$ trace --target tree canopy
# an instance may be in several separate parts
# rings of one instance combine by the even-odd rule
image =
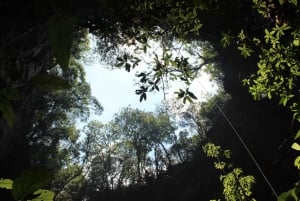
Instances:
[[[84,67],[79,63],[88,47],[88,33],[93,34],[97,41],[97,49],[103,62],[130,72],[134,68],[139,68],[142,62],[142,52],[149,53],[151,61],[145,71],[138,74],[140,83],[136,92],[141,101],[146,101],[147,93],[157,90],[164,90],[168,81],[182,81],[186,86],[175,93],[184,103],[193,102],[198,99],[189,88],[191,81],[197,78],[199,71],[204,69],[212,73],[223,86],[225,93],[231,96],[229,100],[220,95],[199,107],[198,111],[192,108],[183,115],[186,125],[193,125],[198,134],[207,137],[201,141],[211,140],[234,152],[232,159],[248,173],[253,174],[258,184],[253,195],[259,199],[298,200],[299,185],[291,186],[298,181],[299,158],[290,148],[299,151],[299,87],[300,8],[297,0],[186,0],[126,0],[122,1],[94,0],[89,1],[75,0],[32,0],[25,2],[18,0],[0,2],[1,13],[0,94],[1,129],[0,140],[0,178],[16,178],[25,168],[43,166],[55,171],[59,179],[50,184],[60,199],[85,199],[70,192],[85,192],[93,187],[97,190],[99,185],[104,188],[119,184],[113,180],[118,177],[122,183],[142,184],[144,180],[150,181],[153,175],[146,175],[148,164],[148,153],[153,152],[154,178],[159,182],[159,175],[166,171],[160,184],[166,189],[168,185],[175,191],[183,185],[185,190],[178,193],[185,201],[200,196],[196,192],[203,184],[197,184],[197,179],[203,176],[193,169],[204,159],[199,154],[201,143],[194,147],[189,145],[196,141],[188,137],[188,131],[182,131],[178,139],[169,136],[175,129],[166,113],[151,114],[128,108],[116,115],[113,123],[109,126],[96,122],[90,122],[85,129],[87,136],[86,141],[80,141],[76,120],[86,121],[92,111],[101,114],[102,106],[91,94],[90,87],[85,78]],[[240,134],[265,173],[264,178],[255,165],[251,165],[242,142],[233,133]],[[247,178],[244,185],[252,185],[251,177],[243,176],[239,169],[232,169],[222,184],[236,174],[241,178]],[[187,171],[192,171],[196,178],[192,180],[194,188],[179,176],[190,178]],[[151,52],[151,40],[159,45],[163,53]],[[187,162],[182,158],[191,159],[188,164],[174,167],[172,156],[178,161]],[[89,183],[88,177],[100,178],[96,183]],[[265,178],[268,178],[277,192],[271,190]],[[122,172],[122,164],[133,168]],[[149,190],[141,187],[139,192],[151,192],[155,187]],[[92,200],[103,195],[94,192]],[[167,193],[163,199],[175,198]],[[171,143],[171,149],[164,147],[166,143]],[[112,144],[108,144],[113,138],[119,139]],[[195,151],[190,157],[188,149]],[[181,182],[179,186],[171,177]],[[194,59],[186,55],[184,51],[192,55]],[[103,137],[96,145],[98,136]],[[122,151],[120,156],[115,147]],[[100,155],[91,155],[97,151]],[[85,167],[92,167],[90,172]],[[225,196],[225,200],[232,199]]]

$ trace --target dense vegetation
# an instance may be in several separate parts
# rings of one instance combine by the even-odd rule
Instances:
[[[41,200],[45,199],[66,200],[228,200],[298,200],[300,187],[298,183],[300,164],[298,139],[300,135],[298,131],[300,116],[299,93],[300,49],[300,8],[297,0],[178,0],[110,0],[87,1],[77,0],[32,0],[24,2],[20,0],[3,0],[0,4],[1,16],[0,87],[0,176],[1,200]],[[102,62],[129,72],[134,68],[139,68],[145,58],[141,55],[146,52],[149,58],[148,67],[137,75],[140,81],[136,93],[141,101],[147,101],[147,94],[157,90],[165,90],[168,82],[183,82],[186,87],[177,91],[178,100],[185,104],[194,102],[197,98],[189,88],[190,83],[197,78],[201,70],[207,70],[224,90],[207,101],[195,104],[176,114],[176,104],[164,105],[152,113],[124,107],[108,124],[88,120],[92,113],[101,114],[103,107],[91,94],[90,86],[86,81],[82,62],[89,47],[88,33],[95,35],[97,42],[97,50]],[[151,52],[150,46],[153,41],[161,47],[161,53]],[[77,126],[79,121],[85,126],[82,130]],[[45,187],[51,191],[38,190]]]

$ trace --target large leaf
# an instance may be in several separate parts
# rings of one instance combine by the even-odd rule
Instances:
[[[298,194],[299,196],[299,189],[300,191],[299,187],[300,187],[299,185],[296,185],[295,188],[291,189],[288,191],[283,193],[278,196],[278,200],[276,201],[298,201],[299,199]]]
[[[48,190],[40,189],[36,191],[32,194],[35,195],[36,195],[38,196],[34,198],[30,200],[27,201],[53,201],[55,193],[54,195],[54,192]]]
[[[70,18],[54,15],[52,15],[49,20],[48,23],[48,28],[49,40],[53,50],[53,54],[59,64],[64,71],[68,68],[70,56],[70,52],[72,41],[72,24],[74,24],[74,20]]]
[[[12,189],[13,181],[14,180],[8,179],[0,179],[0,188],[11,189]]]
[[[49,183],[52,178],[52,172],[46,169],[39,168],[37,169],[28,169],[22,172],[21,175],[14,180],[13,185],[12,193],[13,197],[17,200],[22,200],[27,196],[32,194],[39,189],[40,189]]]
[[[49,91],[53,90],[66,89],[70,88],[71,87],[69,83],[65,80],[59,77],[58,77],[51,75],[38,75],[32,78],[31,78],[30,82],[31,82],[42,89]]]

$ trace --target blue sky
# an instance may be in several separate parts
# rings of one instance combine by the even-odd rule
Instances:
[[[109,122],[113,117],[113,115],[120,111],[121,107],[126,107],[130,105],[133,108],[138,108],[147,111],[154,111],[157,105],[161,103],[164,99],[163,91],[152,93],[147,93],[147,100],[142,102],[139,101],[139,96],[135,94],[135,90],[139,88],[135,83],[136,78],[135,74],[138,70],[142,70],[143,67],[147,66],[145,63],[140,65],[130,72],[125,71],[125,69],[117,69],[111,70],[111,67],[109,68],[102,66],[96,62],[89,62],[85,64],[86,78],[91,85],[92,95],[96,97],[102,105],[104,109],[103,113],[100,117],[92,116],[91,119],[97,119],[103,122]],[[201,73],[201,76],[192,83],[190,89],[201,101],[205,97],[209,97],[208,93],[210,93],[217,90],[217,84],[210,82],[210,76],[205,73]],[[144,61],[151,62],[155,53],[161,56],[163,50],[154,42],[150,42],[151,47],[143,57]],[[168,91],[167,99],[171,98],[175,92],[180,88],[184,89],[184,85],[179,82],[173,83]],[[94,37],[90,34],[91,50],[89,53],[98,60],[100,55],[93,53],[96,43]],[[196,58],[182,51],[180,54],[182,53],[194,62]]]
[[[92,95],[96,97],[102,105],[104,109],[103,114],[99,118],[100,121],[106,122],[112,119],[113,115],[119,111],[122,107],[126,107],[130,105],[131,107],[140,109],[148,111],[154,111],[157,104],[161,103],[163,99],[163,92],[153,93],[148,93],[147,101],[139,102],[139,96],[135,94],[135,90],[139,88],[135,84],[135,72],[128,72],[123,69],[118,69],[110,70],[102,66],[94,64],[95,65],[87,66],[85,68],[86,72],[86,76],[87,82],[91,84]]]
[[[104,67],[98,64],[94,64],[92,65],[88,65],[85,67],[86,73],[86,80],[91,84],[92,95],[96,97],[102,105],[104,109],[103,114],[98,117],[92,116],[92,119],[97,119],[103,122],[107,122],[111,120],[114,114],[118,112],[122,107],[126,107],[130,105],[133,108],[138,108],[147,111],[154,111],[157,105],[161,103],[164,99],[163,91],[152,93],[147,93],[147,100],[142,102],[139,101],[139,96],[135,94],[135,90],[139,88],[135,84],[135,72],[128,72],[123,69],[117,69],[111,70]],[[195,81],[190,88],[201,101],[201,97],[207,96],[207,89],[210,94],[217,89],[216,85],[212,86],[214,84],[209,81],[209,75],[204,74],[200,78]],[[167,98],[170,98],[173,94],[174,91],[184,86],[177,82],[173,85],[169,91]]]

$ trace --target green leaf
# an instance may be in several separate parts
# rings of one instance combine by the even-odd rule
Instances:
[[[203,24],[202,25],[199,21],[197,24],[196,22],[192,31],[196,31],[195,32],[200,30],[202,28]]]
[[[285,192],[279,195],[277,201],[286,201],[291,198],[290,195],[289,191],[287,192]]]
[[[242,29],[238,36],[239,39],[241,40],[245,40],[246,39],[246,35],[244,33],[243,29]]]
[[[300,131],[299,129],[294,139],[296,140],[297,139],[300,137]]]
[[[294,142],[291,147],[291,148],[295,150],[300,151],[300,145],[298,143]]]
[[[13,197],[17,200],[23,200],[26,196],[34,193],[34,192],[48,184],[51,181],[52,177],[52,172],[46,169],[38,168],[40,169],[28,169],[22,172],[21,175],[14,180],[13,185],[12,193]]]
[[[277,201],[296,201],[300,200],[298,198],[297,192],[299,189],[297,188],[300,188],[296,186],[295,188],[288,190],[290,191],[285,192],[278,196],[278,197]]]
[[[267,95],[268,99],[272,99],[272,95],[270,91],[268,91]]]
[[[231,151],[229,150],[225,150],[223,154],[225,155],[223,156],[227,159],[230,159],[232,154],[231,155]]]
[[[0,188],[11,189],[12,189],[13,184],[13,180],[9,179],[0,179]]]
[[[293,45],[298,47],[299,45],[300,47],[300,40],[299,39],[295,39],[293,42]]]
[[[53,201],[55,195],[54,192],[48,190],[40,189],[36,191],[32,194],[35,195],[36,195],[38,196],[33,199],[27,201]]]
[[[289,2],[295,5],[296,7],[297,5],[297,0],[289,0]]]
[[[282,5],[283,5],[284,1],[285,0],[279,0],[279,4]]]
[[[241,52],[241,55],[245,58],[249,57],[253,51],[252,49],[246,47],[246,44],[241,45],[243,46],[238,46],[238,48]]]
[[[296,166],[299,170],[300,168],[300,156],[299,156],[294,160],[294,161],[295,168]]]
[[[32,77],[29,81],[38,87],[39,87],[42,89],[49,91],[63,89],[67,89],[71,88],[71,86],[68,81],[63,79],[64,78],[57,77],[53,75],[39,75]]]
[[[226,163],[221,161],[219,162],[214,162],[214,165],[216,169],[220,170],[224,170],[226,166]]]
[[[283,96],[283,98],[282,96],[279,102],[279,104],[283,104],[281,105],[286,106],[288,99],[288,97],[287,96]]]
[[[72,26],[75,22],[70,18],[54,15],[52,15],[49,20],[48,23],[48,32],[50,45],[52,46],[53,51],[53,55],[56,59],[58,63],[64,71],[68,68],[69,64],[70,56],[70,52],[72,41]]]

